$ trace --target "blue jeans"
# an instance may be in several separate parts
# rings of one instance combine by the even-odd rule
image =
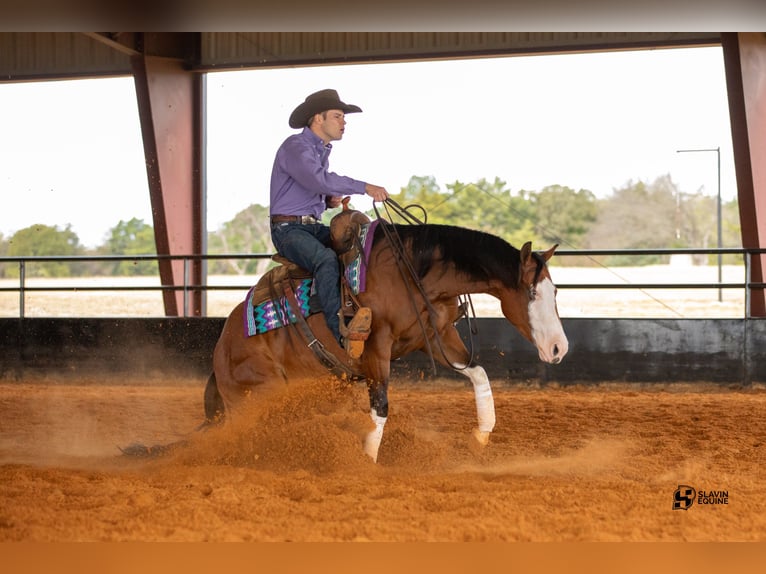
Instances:
[[[327,325],[337,340],[340,339],[338,312],[341,304],[340,298],[339,267],[337,256],[334,250],[330,247],[330,228],[323,224],[278,223],[271,225],[271,236],[273,244],[278,253],[311,273],[314,279],[314,288],[318,297]]]

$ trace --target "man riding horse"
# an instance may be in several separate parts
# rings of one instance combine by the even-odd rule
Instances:
[[[568,343],[556,307],[556,292],[547,265],[557,246],[535,253],[529,241],[519,249],[499,237],[480,231],[436,224],[402,225],[380,219],[372,223],[362,213],[346,209],[333,220],[348,218],[347,224],[326,226],[318,220],[327,207],[342,204],[341,195],[365,194],[391,205],[386,189],[328,172],[329,142],[342,139],[346,113],[361,111],[358,107],[341,102],[333,89],[311,94],[291,115],[290,127],[304,127],[301,133],[288,137],[277,153],[272,176],[271,201],[272,238],[278,253],[303,269],[294,274],[291,265],[271,269],[228,316],[213,353],[213,371],[205,389],[205,411],[207,423],[220,422],[242,402],[284,388],[289,381],[316,377],[322,366],[366,383],[372,426],[363,439],[364,452],[376,462],[389,412],[388,389],[392,361],[417,351],[425,352],[436,362],[469,378],[474,389],[477,423],[471,434],[480,445],[487,445],[496,422],[490,379],[463,341],[455,325],[466,314],[460,296],[483,292],[498,299],[503,316],[536,348],[541,361],[557,365],[568,352]],[[338,256],[328,245],[336,246],[346,270],[355,271],[356,258],[346,263],[348,243],[363,247],[364,263],[359,272],[356,296],[349,295],[358,311],[347,328],[340,319],[341,295]],[[304,276],[311,272],[325,319],[311,310],[311,279]],[[140,445],[127,451],[144,455],[158,450]],[[344,272],[344,298],[351,282]],[[345,353],[336,343],[345,334]]]
[[[329,329],[345,350],[354,358],[362,353],[363,342],[355,341],[350,337],[342,337],[339,311],[341,307],[338,256],[330,246],[330,228],[321,222],[322,213],[328,208],[340,207],[343,195],[368,195],[376,201],[385,201],[389,195],[385,188],[329,171],[329,157],[332,147],[331,141],[342,140],[346,125],[345,114],[363,111],[357,105],[343,103],[335,90],[325,89],[309,95],[292,113],[289,119],[289,127],[303,130],[286,138],[277,151],[271,176],[270,203],[271,238],[275,248],[279,254],[311,273],[314,278],[316,293]],[[361,308],[348,325],[348,333],[369,329],[371,319],[369,309]]]

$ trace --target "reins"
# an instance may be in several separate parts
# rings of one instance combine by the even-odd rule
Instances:
[[[475,311],[469,294],[458,295],[460,313],[456,321],[464,317],[468,323],[469,345],[469,359],[465,366],[457,366],[446,356],[439,332],[435,324],[435,311],[415,270],[410,259],[406,254],[403,242],[393,222],[392,211],[398,216],[410,224],[416,224],[421,225],[427,223],[427,213],[421,205],[413,204],[403,208],[393,200],[389,198],[383,202],[388,218],[384,218],[378,210],[377,205],[373,204],[374,211],[381,223],[378,227],[382,229],[386,239],[394,252],[398,270],[407,289],[411,303],[424,337],[432,369],[436,375],[436,368],[432,348],[426,326],[423,322],[416,304],[412,284],[416,287],[425,304],[430,325],[442,356],[447,364],[454,370],[462,370],[473,364],[474,352],[473,336],[478,332],[472,319],[475,319]],[[422,221],[416,217],[409,211],[414,208],[420,209],[424,217]],[[407,280],[408,276],[412,283]]]

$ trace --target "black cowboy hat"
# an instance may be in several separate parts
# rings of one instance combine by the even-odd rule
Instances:
[[[345,103],[341,101],[336,90],[330,89],[325,89],[314,93],[306,97],[305,101],[298,106],[292,113],[289,119],[289,124],[291,128],[304,128],[315,114],[332,109],[340,110],[346,113],[362,112],[361,108],[355,105]]]

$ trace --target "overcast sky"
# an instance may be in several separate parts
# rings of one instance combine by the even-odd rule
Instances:
[[[291,111],[312,91],[334,87],[345,102],[359,105],[364,113],[349,115],[345,137],[333,146],[331,170],[387,187],[397,193],[413,175],[434,177],[443,190],[449,182],[501,178],[512,191],[535,190],[555,184],[588,189],[603,198],[631,180],[651,181],[668,173],[684,192],[717,193],[716,153],[706,152],[677,154],[678,149],[721,148],[722,194],[725,200],[736,196],[722,49],[715,47],[588,54],[548,55],[421,63],[355,65],[211,73],[208,77],[208,229],[214,230],[252,203],[268,204],[268,186],[274,151],[292,131],[286,123]],[[46,82],[0,85],[0,188],[3,197],[0,231],[5,236],[36,223],[63,227],[70,223],[84,245],[92,247],[102,243],[110,227],[134,216],[152,224],[133,78]]]

